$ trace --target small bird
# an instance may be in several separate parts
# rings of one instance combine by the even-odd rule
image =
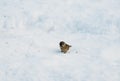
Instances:
[[[61,50],[61,52],[66,53],[68,52],[66,51],[68,51],[70,47],[71,47],[73,46],[69,45],[63,41],[60,41],[59,45]]]

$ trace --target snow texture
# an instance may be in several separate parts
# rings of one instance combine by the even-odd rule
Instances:
[[[0,0],[0,81],[120,81],[120,0]],[[64,41],[72,46],[68,52],[64,54],[60,52],[59,43],[62,39]]]

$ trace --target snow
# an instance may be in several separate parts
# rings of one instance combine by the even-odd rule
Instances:
[[[0,0],[0,81],[120,81],[120,14],[120,0]],[[73,46],[70,49],[67,54],[60,53],[59,42],[62,40]]]

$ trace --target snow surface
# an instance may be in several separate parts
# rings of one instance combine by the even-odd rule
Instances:
[[[0,81],[120,81],[120,0],[0,0]],[[72,47],[67,54],[61,53],[59,47],[59,42],[62,40],[72,45]]]

